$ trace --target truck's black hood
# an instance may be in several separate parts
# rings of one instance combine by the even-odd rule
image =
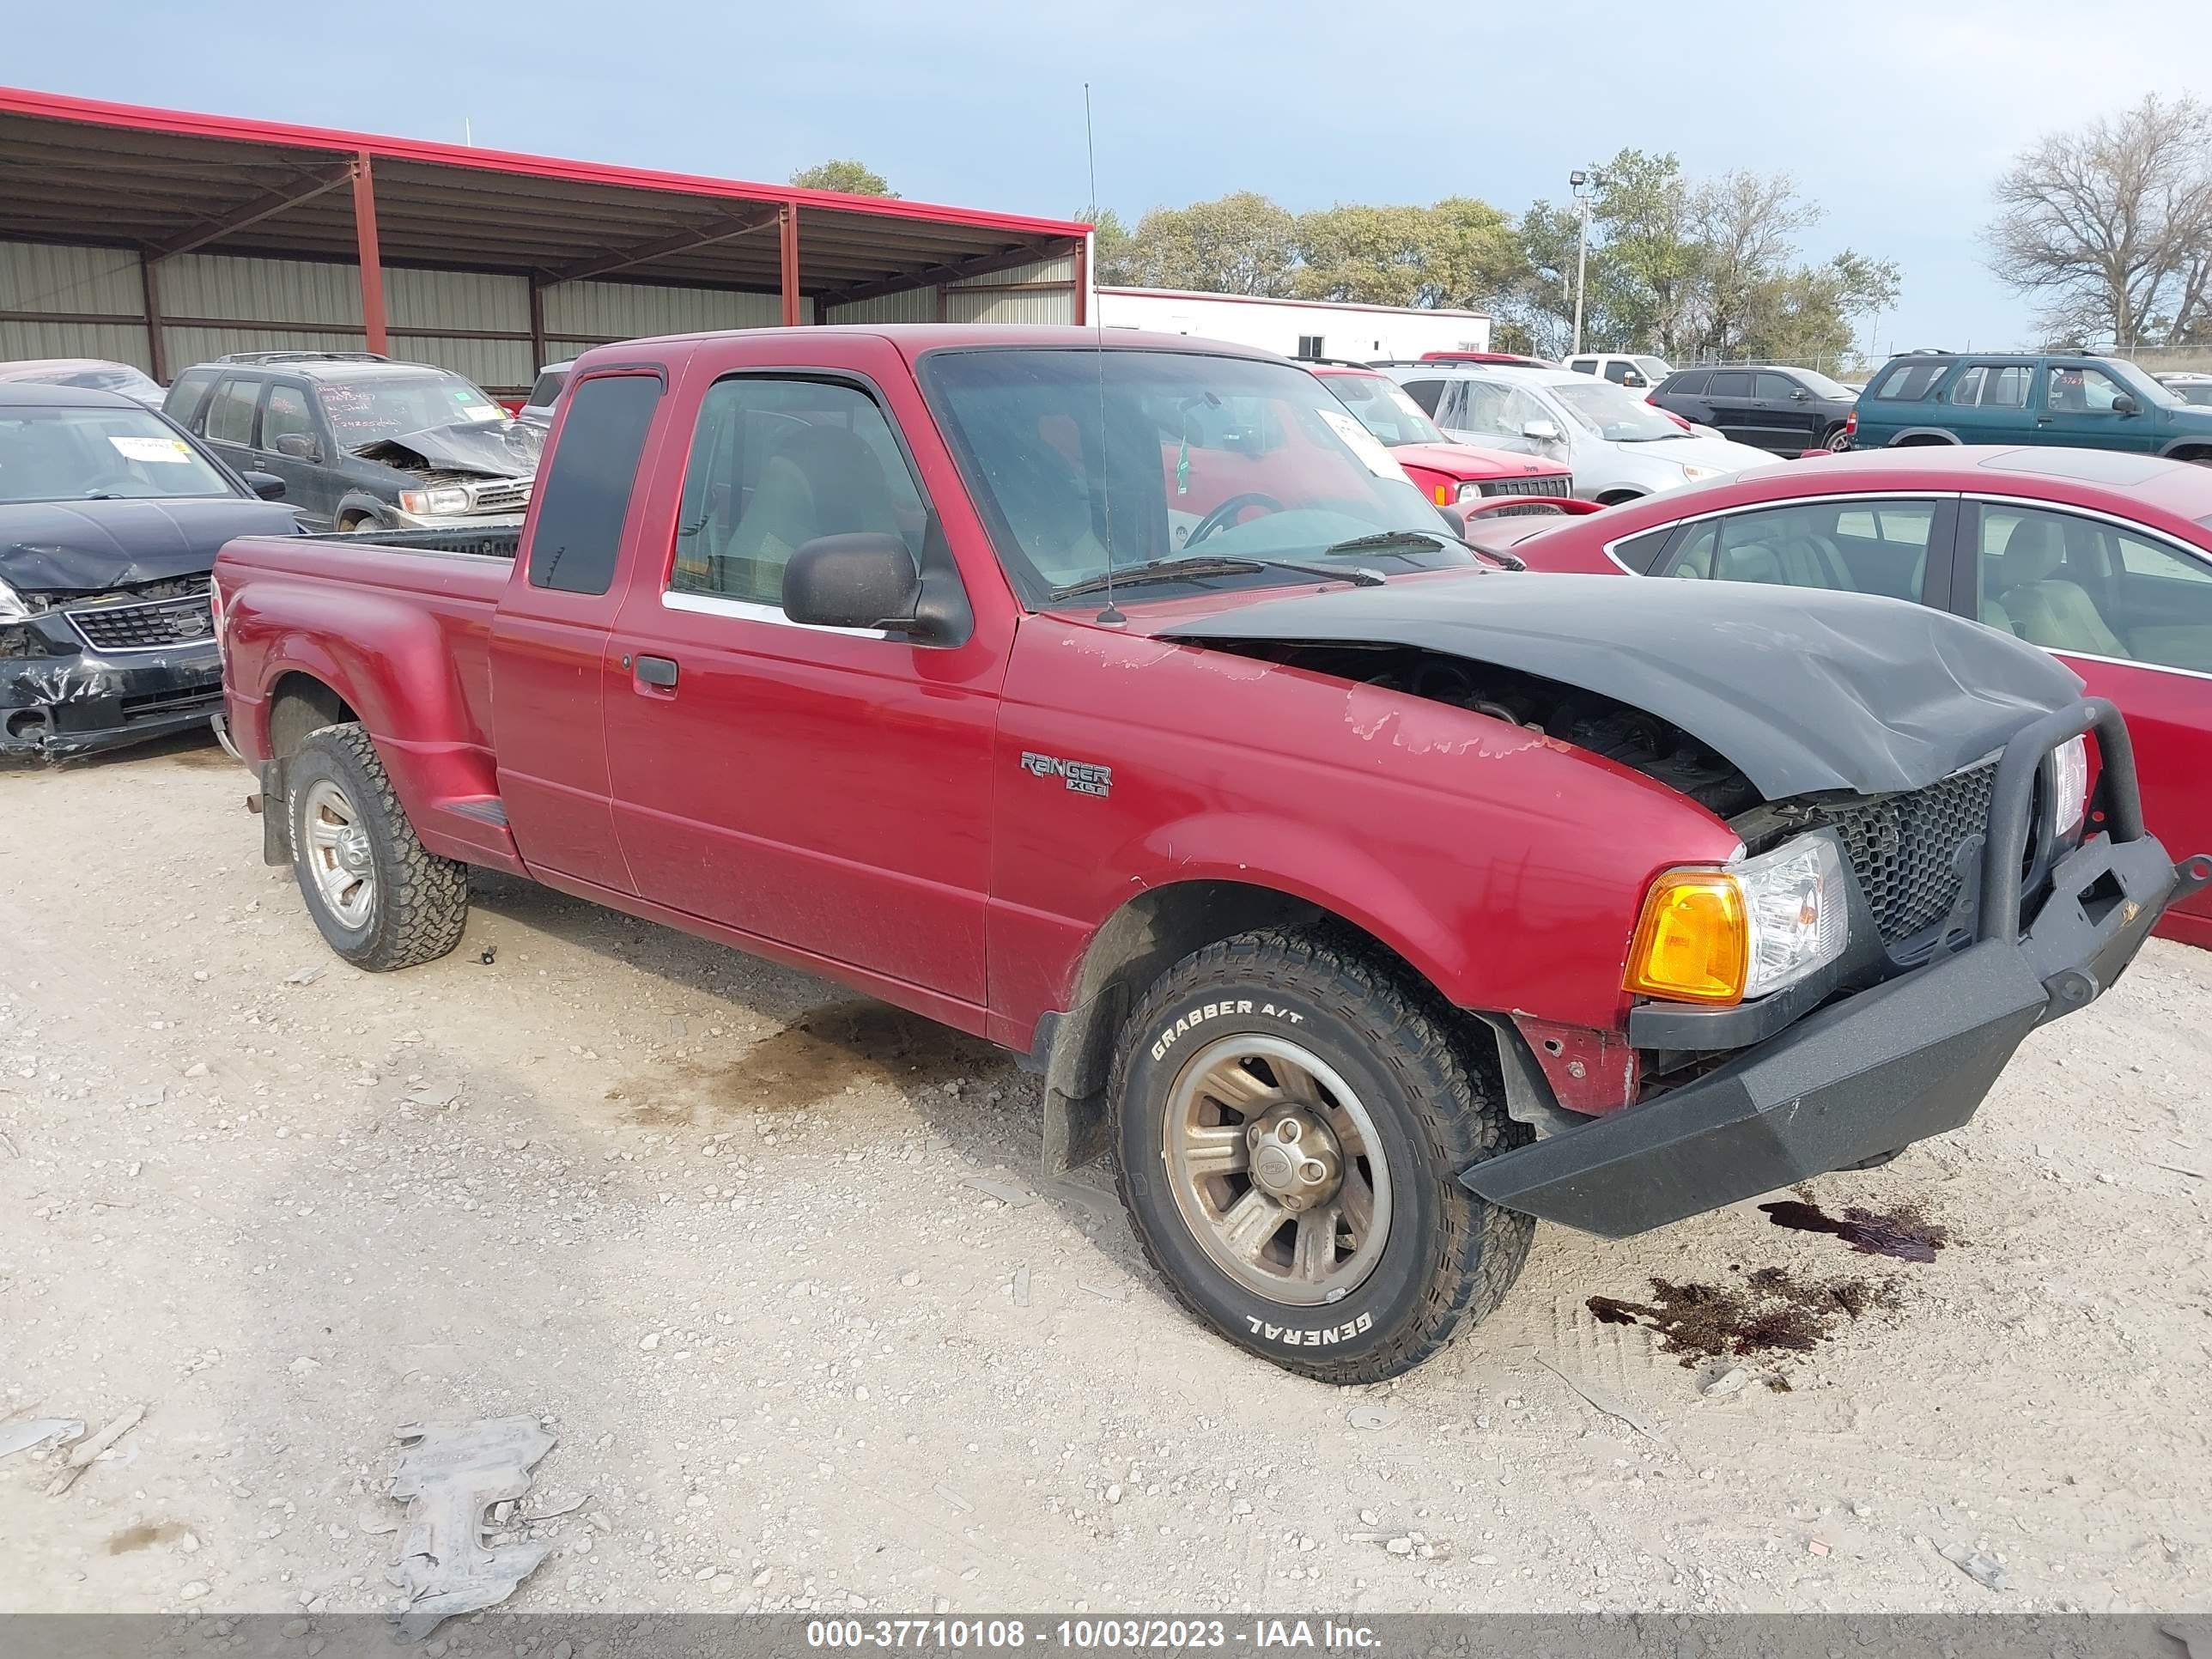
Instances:
[[[1919,605],[1869,596],[1727,582],[1525,573],[1471,573],[1250,603],[1159,629],[1159,638],[1202,643],[1254,642],[1412,646],[1587,689],[1673,722],[1735,763],[1768,800],[1834,789],[1874,793],[1919,788],[1990,753],[2033,718],[2078,699],[2081,682],[2052,656],[1993,629]]]
[[[19,592],[100,592],[208,571],[222,544],[238,536],[296,534],[297,520],[283,504],[240,497],[213,496],[203,498],[93,500],[0,505],[0,579]]]

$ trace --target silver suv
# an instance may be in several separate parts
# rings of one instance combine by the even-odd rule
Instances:
[[[1770,453],[1692,430],[1636,394],[1601,378],[1561,369],[1427,362],[1388,366],[1382,371],[1398,381],[1448,434],[1467,443],[1546,456],[1571,469],[1577,496],[1607,504],[1618,502],[1772,462]]]

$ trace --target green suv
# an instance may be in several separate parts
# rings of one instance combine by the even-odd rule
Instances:
[[[2212,461],[2212,407],[2193,406],[2128,362],[2072,355],[1990,355],[1919,352],[1893,359],[1875,376],[1856,404],[1850,446],[1857,450],[1919,444],[1975,444],[2065,446],[2141,453],[2185,460]]]

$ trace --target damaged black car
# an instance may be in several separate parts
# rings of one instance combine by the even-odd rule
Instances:
[[[520,526],[528,503],[545,433],[542,428],[514,421],[498,403],[465,377],[434,366],[393,362],[374,353],[294,350],[234,354],[183,371],[170,389],[165,411],[234,468],[265,471],[285,480],[288,501],[314,532]]]
[[[236,475],[158,413],[120,395],[82,387],[0,382],[0,756],[57,758],[82,755],[205,724],[222,708],[222,670],[209,607],[210,572],[218,549],[234,536],[296,534],[299,521],[281,501],[284,483],[272,475]]]

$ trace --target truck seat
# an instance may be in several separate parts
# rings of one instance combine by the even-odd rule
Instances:
[[[898,535],[899,526],[891,495],[877,457],[863,439],[841,427],[811,425],[785,439],[763,464],[757,483],[725,549],[713,559],[720,590],[773,604],[780,599],[782,568],[796,548],[818,537],[867,532]]]

